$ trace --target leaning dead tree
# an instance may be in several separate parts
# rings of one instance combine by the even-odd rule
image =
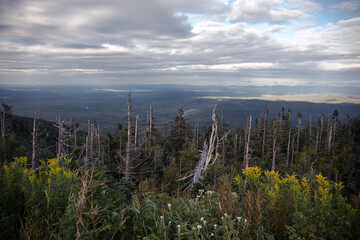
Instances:
[[[218,156],[218,152],[215,152],[215,156],[213,159],[213,153],[216,148],[216,141],[218,138],[218,122],[216,118],[216,109],[217,105],[215,105],[213,110],[212,117],[212,129],[209,141],[209,145],[208,146],[205,140],[204,145],[204,146],[202,151],[200,160],[196,166],[195,171],[189,176],[193,175],[193,178],[191,182],[190,187],[191,187],[199,181],[201,177],[203,172],[206,171],[206,170],[208,166],[211,162],[215,162]]]
[[[191,184],[187,187],[191,189],[194,184],[198,183],[201,178],[203,174],[207,169],[209,165],[215,163],[219,155],[218,151],[217,153],[218,146],[230,132],[230,131],[224,134],[224,135],[220,140],[218,137],[218,122],[216,116],[216,109],[217,105],[215,105],[212,114],[212,128],[209,140],[209,144],[207,144],[206,139],[204,143],[203,149],[201,152],[201,157],[194,170],[190,171],[186,176],[178,180],[181,181],[192,177],[190,183]]]

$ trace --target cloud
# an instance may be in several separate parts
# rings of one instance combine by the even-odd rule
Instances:
[[[202,99],[225,100],[253,100],[274,101],[278,101],[299,102],[308,102],[319,103],[338,104],[347,103],[360,104],[360,99],[355,98],[341,95],[327,94],[321,94],[323,95],[315,94],[291,94],[287,95],[264,95],[257,97],[240,97],[218,96],[209,96],[197,97]]]
[[[85,0],[73,1],[69,0],[55,1],[25,0],[19,1],[15,4],[4,4],[1,13],[0,22],[7,31],[2,32],[2,39],[17,40],[21,39],[22,42],[30,44],[35,43],[43,44],[44,42],[57,46],[60,44],[78,44],[97,45],[102,42],[104,38],[110,38],[114,41],[121,40],[126,44],[127,42],[126,37],[132,35],[145,38],[162,38],[166,37],[173,38],[185,37],[191,34],[191,27],[187,22],[187,16],[176,14],[173,6],[164,0],[146,1],[148,0],[127,1],[123,0],[119,1],[106,0],[101,2],[93,0]]]
[[[332,24],[320,25],[313,21],[317,12],[322,10],[321,6],[313,1],[287,0],[239,0],[235,1],[217,0],[184,1],[170,0],[105,1],[85,0],[73,1],[5,0],[0,2],[0,83],[37,84],[64,84],[169,83],[204,85],[211,84],[260,86],[267,85],[341,85],[345,84],[358,85],[360,46],[360,18],[345,18]]]
[[[320,9],[319,5],[311,1],[303,1],[301,2],[297,0],[288,1],[278,0],[236,0],[233,6],[230,16],[230,21],[244,21],[256,23],[266,22],[271,23],[287,23],[295,19],[303,19],[309,17],[308,12],[315,11]]]
[[[202,64],[194,65],[182,65],[164,69],[162,70],[169,71],[187,70],[198,71],[237,71],[243,69],[259,69],[272,68],[276,68],[278,64],[270,63],[235,63],[231,64],[224,64],[206,65]]]
[[[336,9],[352,11],[358,10],[360,6],[360,1],[356,0],[354,1],[343,1],[338,4],[331,7],[332,9]]]

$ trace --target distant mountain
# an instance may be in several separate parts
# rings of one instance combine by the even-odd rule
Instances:
[[[326,116],[333,113],[336,108],[339,112],[340,121],[346,112],[352,117],[360,115],[360,105],[351,103],[334,104],[291,101],[272,101],[255,99],[266,94],[275,95],[284,92],[288,95],[294,94],[315,93],[318,89],[301,87],[297,88],[291,87],[236,87],[160,85],[153,86],[147,85],[126,86],[54,87],[34,87],[30,88],[0,87],[0,97],[5,102],[13,105],[13,113],[31,118],[34,114],[38,102],[42,109],[42,117],[46,120],[54,121],[59,114],[67,121],[71,118],[80,123],[81,130],[87,130],[87,121],[95,119],[99,123],[103,134],[110,130],[116,129],[117,123],[124,124],[126,120],[127,98],[128,91],[132,91],[134,113],[139,115],[140,124],[144,129],[149,111],[149,107],[153,105],[155,125],[160,127],[165,122],[170,123],[174,118],[179,107],[183,107],[186,115],[193,126],[198,118],[201,125],[208,125],[211,121],[211,114],[214,104],[218,104],[218,117],[224,112],[224,116],[229,128],[243,127],[246,115],[252,115],[254,119],[262,117],[264,107],[267,103],[269,110],[269,119],[276,117],[282,106],[287,110],[291,109],[294,117],[299,111],[303,117],[303,123],[306,124],[310,111],[312,115],[314,121],[323,114]],[[336,92],[334,88],[328,87],[327,92]],[[344,88],[336,90],[345,92]]]

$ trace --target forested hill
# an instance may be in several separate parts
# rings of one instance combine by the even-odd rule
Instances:
[[[209,113],[211,124],[202,127],[198,122],[191,124],[180,106],[171,123],[155,126],[151,108],[146,127],[139,127],[137,115],[133,113],[132,97],[129,93],[127,101],[126,125],[118,124],[116,130],[100,135],[100,125],[95,121],[89,122],[87,132],[81,132],[77,122],[59,118],[57,122],[14,116],[9,105],[3,104],[1,115],[1,161],[3,165],[0,171],[0,239],[7,239],[177,239],[217,239],[221,238],[240,239],[359,239],[360,175],[360,120],[346,115],[341,118],[336,110],[330,115],[322,115],[318,118],[309,118],[305,125],[302,113],[293,113],[282,108],[270,119],[266,105],[261,118],[246,117],[245,126],[229,130],[224,117],[216,106]]]

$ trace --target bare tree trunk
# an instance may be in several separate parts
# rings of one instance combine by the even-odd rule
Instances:
[[[262,160],[264,160],[265,154],[265,147],[266,137],[266,133],[267,119],[268,109],[267,105],[265,105],[264,112],[264,119],[263,134],[262,149]]]
[[[128,181],[130,180],[130,160],[131,142],[131,127],[132,109],[132,102],[131,93],[129,93],[128,96],[128,103],[127,122],[127,143],[126,150],[125,169],[125,180]]]
[[[217,105],[216,104],[213,110],[212,117],[213,124],[212,127],[212,131],[210,136],[208,152],[205,162],[204,169],[206,169],[210,162],[212,157],[212,154],[215,149],[215,142],[217,138],[218,130],[218,125],[216,117],[216,109]],[[217,151],[216,154],[215,161],[217,157]]]
[[[41,110],[39,109],[39,105],[37,105],[37,106],[34,117],[33,122],[32,140],[32,169],[36,169],[37,165],[36,156],[37,158],[37,154],[38,136],[38,121],[41,115]]]
[[[330,151],[332,140],[332,133],[333,127],[331,123],[330,122],[330,121],[327,123],[331,124],[329,126],[328,141],[328,148]]]
[[[89,142],[90,134],[90,122],[88,119],[88,133],[86,137],[86,141],[85,146],[86,149],[85,154],[85,161],[89,161],[90,153],[89,145],[90,141]]]
[[[222,159],[225,163],[226,157],[226,136],[225,136],[222,141]],[[221,134],[224,135],[225,133],[225,122],[224,115],[224,111],[222,108],[222,114],[221,129]]]
[[[67,145],[66,140],[68,132],[67,133],[63,125],[64,120],[61,120],[61,115],[59,114],[56,125],[54,126],[58,128],[58,134],[57,151],[57,155],[60,156],[65,156],[66,154],[65,148]]]
[[[100,164],[103,164],[103,158],[101,149],[100,128],[96,121],[94,120],[91,124],[89,120],[88,123],[88,133],[86,137],[86,150],[85,161],[89,162],[93,164],[94,160],[98,159],[101,161]]]
[[[135,150],[137,147],[138,132],[138,123],[139,115],[136,115],[135,129],[134,144]]]
[[[246,137],[245,147],[244,160],[244,167],[247,168],[249,163],[249,144],[250,142],[251,130],[252,116],[250,115],[248,122],[247,132]]]
[[[289,127],[288,141],[287,148],[286,160],[286,164],[287,166],[289,165],[290,151],[291,134],[291,124]]]
[[[239,137],[239,144],[238,142],[239,156],[241,154],[242,144],[242,135],[240,132]]]
[[[150,111],[149,126],[149,136],[151,139],[152,135],[152,128],[153,122],[152,124],[153,118],[153,108],[154,107],[150,106]]]
[[[296,152],[299,152],[300,134],[301,132],[301,117],[302,117],[300,113],[298,113],[298,127],[297,142],[297,147]]]
[[[327,133],[325,146],[327,146],[324,148],[330,149],[331,143],[332,126],[332,124],[330,122],[330,117],[328,114],[327,120],[327,124],[326,129],[327,127]]]
[[[321,150],[322,146],[322,138],[323,134],[324,122],[324,115],[321,116],[320,129],[320,135],[319,146],[319,150]]]
[[[96,136],[96,144],[97,150],[96,157],[99,158],[100,158],[102,166],[103,165],[104,165],[102,154],[101,147],[100,132],[100,127],[98,123],[97,127]]]
[[[189,184],[190,189],[194,184],[198,182],[201,177],[203,172],[207,170],[207,168],[211,161],[213,164],[216,160],[218,156],[218,152],[216,150],[215,157],[216,158],[212,158],[213,151],[216,149],[215,142],[218,140],[218,123],[216,117],[216,109],[217,105],[215,105],[213,111],[212,116],[213,126],[212,124],[212,129],[209,141],[209,146],[207,146],[206,141],[205,139],[203,150],[201,156],[201,158],[196,167],[193,173],[193,179],[190,185]],[[225,134],[223,138],[227,136]],[[186,177],[182,179],[186,179],[188,177]],[[216,145],[218,145],[218,141],[217,143]]]
[[[273,151],[272,166],[271,171],[275,171],[275,167],[276,155],[277,145],[276,147],[277,141],[277,131],[278,131],[276,127],[274,127],[273,141],[273,145],[272,149]]]

